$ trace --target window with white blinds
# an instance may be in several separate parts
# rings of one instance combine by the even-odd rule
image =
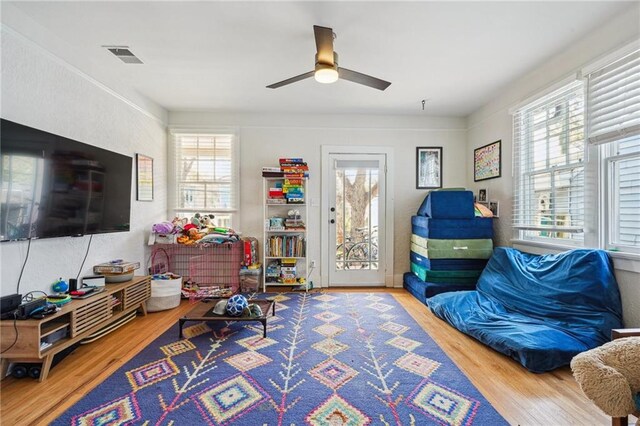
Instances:
[[[612,142],[630,136],[640,134],[640,51],[636,51],[588,75],[587,80],[588,123],[589,129],[588,134],[590,144],[597,144]]]
[[[520,238],[553,241],[561,240],[563,244],[581,244],[584,236],[584,158],[585,146],[584,123],[584,86],[579,80],[516,110],[514,117],[514,199],[513,214],[514,228],[520,230]]]
[[[607,173],[607,186],[605,190],[608,195],[607,200],[607,223],[606,248],[629,252],[640,252],[640,134],[607,144],[605,148],[605,166]]]
[[[214,223],[219,226],[232,227],[239,200],[239,167],[237,143],[234,134],[189,132],[171,131],[174,159],[174,196],[173,209],[176,215],[182,217],[188,217],[197,212],[202,213],[213,213],[216,217]]]
[[[640,50],[636,50],[587,75],[588,129],[589,143],[601,145],[600,152],[607,178],[601,182],[602,190],[606,197],[605,232],[605,248],[628,252],[640,252],[640,173]]]

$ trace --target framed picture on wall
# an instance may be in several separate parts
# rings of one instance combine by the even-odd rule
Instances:
[[[487,203],[488,201],[488,193],[487,189],[483,188],[478,190],[477,201],[477,202],[482,203]]]
[[[154,192],[153,189],[153,158],[140,154],[136,154],[136,184],[137,182],[136,199],[139,201],[153,201]]]
[[[488,205],[489,210],[493,213],[493,217],[498,218],[499,216],[499,202],[497,201],[490,201]]]
[[[416,189],[421,189],[442,188],[442,147],[417,147],[416,154]]]
[[[501,177],[501,140],[497,141],[481,147],[474,150],[474,182]]]

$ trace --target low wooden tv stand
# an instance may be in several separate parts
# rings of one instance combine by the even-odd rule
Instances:
[[[146,302],[151,296],[150,277],[140,276],[124,283],[107,284],[104,291],[86,299],[72,301],[64,306],[57,312],[40,319],[16,320],[0,320],[0,332],[2,336],[0,345],[0,378],[4,378],[7,374],[10,363],[42,363],[39,381],[46,380],[54,355],[132,312],[139,309],[146,315]],[[42,343],[51,341],[51,345],[44,347]]]

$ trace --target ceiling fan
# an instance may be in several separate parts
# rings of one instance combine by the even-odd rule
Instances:
[[[275,89],[313,76],[315,80],[321,83],[332,83],[336,81],[340,78],[374,88],[381,90],[385,90],[391,83],[377,78],[338,66],[338,55],[333,49],[334,32],[331,28],[318,26],[314,26],[314,33],[317,50],[315,57],[315,70],[266,86],[268,88]]]

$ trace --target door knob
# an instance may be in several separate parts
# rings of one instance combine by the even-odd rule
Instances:
[[[331,224],[334,224],[335,222],[334,218],[333,220],[332,218],[330,221]]]
[[[331,212],[335,212],[335,207],[331,207],[330,210]]]

